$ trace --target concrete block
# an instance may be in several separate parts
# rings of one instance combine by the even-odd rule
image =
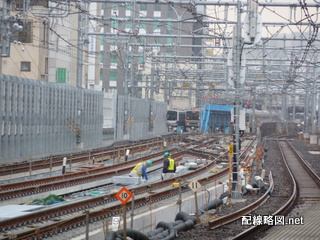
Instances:
[[[304,140],[305,139],[309,139],[310,137],[310,133],[306,132],[307,133],[303,133]]]
[[[317,144],[317,135],[310,135],[310,144]]]
[[[112,182],[115,184],[125,185],[140,184],[141,182],[141,177],[137,177],[121,176],[113,176],[112,178]]]
[[[33,211],[42,209],[45,206],[33,205],[6,205],[8,206],[4,206],[0,207],[0,221],[16,217],[22,216],[28,214]]]

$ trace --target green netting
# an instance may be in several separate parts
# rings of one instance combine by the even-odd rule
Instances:
[[[38,199],[34,200],[33,203],[45,205],[50,205],[56,202],[60,202],[65,201],[63,198],[53,194],[52,194],[47,197],[48,198]]]

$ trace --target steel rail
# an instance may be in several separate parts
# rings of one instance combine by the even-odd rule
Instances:
[[[97,197],[92,199],[70,204],[61,207],[30,214],[14,219],[10,219],[3,222],[0,222],[2,227],[2,231],[8,230],[20,226],[36,223],[40,221],[52,218],[56,218],[68,213],[69,212],[75,212],[96,206],[116,201],[114,194],[110,194]],[[177,179],[169,179],[158,183],[154,183],[147,186],[142,186],[134,189],[135,196],[136,195],[147,193],[152,193],[152,201],[160,201],[163,199],[177,194],[177,188],[168,190],[164,193],[157,193],[153,192],[156,191],[164,186],[168,186]],[[83,224],[83,216],[80,216],[80,219],[74,219],[63,221],[59,221],[52,226],[45,226],[41,229],[32,230],[28,231],[27,235],[30,234],[33,236],[38,235],[43,231],[43,235],[48,235],[66,230]],[[90,221],[96,221],[106,217],[118,214],[120,205],[116,205],[116,206],[90,213]],[[227,169],[214,175],[197,180],[202,184],[215,180],[221,176],[225,175],[228,171]],[[196,171],[189,173],[183,176],[185,179],[189,179],[196,175],[197,175],[211,167],[212,163]],[[149,202],[143,197],[139,200],[135,200],[135,206],[143,206]],[[26,232],[19,235],[15,235],[16,239],[29,239],[25,237]],[[224,156],[220,156],[217,158],[221,158]],[[184,189],[186,192],[188,189]]]
[[[64,206],[60,206],[56,208],[48,209],[40,211],[2,221],[0,223],[3,232],[11,229],[36,223],[47,219],[59,217],[68,213],[91,208],[91,207],[103,204],[108,204],[118,202],[115,197],[115,193],[101,195],[92,199],[87,199],[82,201],[69,204]],[[167,190],[156,192],[161,188],[169,186],[178,179],[169,179],[164,181],[163,181],[141,186],[134,189],[135,196],[147,193],[152,193],[152,202],[160,201],[170,196],[177,195],[179,190],[178,186]],[[98,215],[102,214],[106,217],[112,215],[118,214],[121,204],[114,204],[116,205],[105,209],[91,212],[90,215],[90,219],[95,219]],[[195,175],[199,175],[204,173],[216,163],[213,160],[212,162],[196,171],[183,175],[183,179],[190,179]],[[197,180],[202,184],[213,181],[227,173],[228,169],[222,171],[213,175]],[[150,201],[144,196],[135,198],[135,207],[144,206]],[[67,225],[71,223],[76,224],[83,222],[83,216],[79,216],[67,221]],[[54,223],[54,228],[57,228],[56,224],[61,228],[65,229],[66,225],[59,223]],[[22,236],[25,237],[25,233],[20,233],[23,235],[16,235],[17,239]],[[34,232],[34,230],[30,230],[30,232]],[[184,190],[189,192],[189,189]],[[48,227],[45,225],[44,229]]]
[[[286,167],[285,169],[286,173],[289,177],[292,185],[291,194],[287,202],[276,211],[275,213],[271,214],[272,216],[279,215],[287,215],[294,207],[297,203],[299,199],[299,190],[298,185],[287,163],[287,161],[289,161],[285,156],[283,151],[279,143],[280,139],[277,139],[278,145],[281,152],[282,157],[282,161]],[[315,181],[320,188],[320,180],[318,175],[310,168],[306,162],[290,143],[286,140],[282,140],[280,141],[285,141],[290,149],[298,159],[298,160],[301,164],[303,168],[305,168],[307,172]],[[271,227],[272,226],[266,225],[257,225],[251,227],[234,237],[233,239],[242,239],[246,238],[255,233],[262,230],[264,231]]]
[[[163,140],[154,140],[146,143],[134,144],[127,145],[115,147],[109,147],[101,149],[88,151],[75,154],[63,154],[55,156],[49,156],[45,159],[34,161],[24,162],[16,164],[1,166],[0,175],[2,176],[30,171],[30,167],[33,170],[47,169],[51,167],[61,166],[62,164],[63,157],[67,157],[67,165],[86,161],[90,158],[102,156],[106,158],[109,157],[120,156],[124,156],[127,149],[129,149],[132,153],[137,151],[139,148],[143,147],[147,148],[151,146],[158,146],[163,143]]]
[[[270,171],[269,177],[269,181],[270,185],[268,189],[261,198],[260,198],[255,202],[233,213],[221,217],[211,221],[210,220],[208,224],[210,229],[212,230],[219,227],[223,225],[225,225],[236,220],[245,215],[247,215],[261,206],[267,201],[271,194],[274,188],[274,182],[272,177],[272,173]]]
[[[79,220],[74,218],[63,221],[58,221],[51,226],[44,226],[40,229],[35,225],[40,225],[39,221],[50,220],[48,219],[54,220],[68,213],[77,212],[87,209],[105,204],[113,204],[117,200],[112,193],[96,197],[92,199],[89,199],[51,209],[40,211],[16,218],[9,219],[0,222],[2,232],[18,227],[30,225],[38,229],[31,229],[25,233],[14,235],[15,239],[30,239],[24,236],[30,234],[33,236],[41,234],[46,235],[64,231],[67,229],[73,228],[77,226],[81,226],[84,221],[81,216]],[[148,193],[152,193],[152,201],[160,201],[163,199],[177,194],[177,188],[166,190],[165,193],[155,193],[160,189],[173,183],[176,179],[170,179],[159,182],[134,188],[135,195],[139,195]],[[96,221],[98,220],[119,212],[120,205],[115,206],[90,213],[90,221]],[[197,171],[196,171],[183,175],[183,179],[189,179],[197,175],[201,175],[214,165],[216,161],[210,161],[212,162]],[[229,171],[227,169],[210,176],[197,180],[202,184],[215,180],[219,177],[224,175]],[[135,207],[147,205],[149,200],[145,197],[142,197],[135,201]],[[198,157],[209,153],[196,151]],[[209,140],[201,146],[208,146],[212,145]],[[224,157],[220,155],[214,160],[219,161]],[[183,151],[190,154],[194,151],[190,149]],[[176,158],[179,154],[179,152],[172,157]],[[250,150],[250,147],[245,148]],[[186,192],[188,189],[184,189]]]
[[[102,167],[98,168],[91,168],[84,166],[85,170],[64,175],[45,178],[16,183],[4,184],[0,186],[0,193],[4,191],[16,190],[22,188],[35,186],[37,187],[42,184],[47,183],[56,183],[62,180],[68,181],[67,180],[81,177],[86,176],[89,174],[93,174],[104,173],[109,171],[113,171],[113,173],[122,173],[123,167],[127,172],[128,168],[132,167],[131,165],[135,164],[140,161],[145,161],[154,158],[162,157],[162,154],[166,151],[161,151],[153,154],[149,154],[148,156],[138,158],[134,160],[127,161],[109,166]],[[169,150],[173,153],[180,152],[179,147],[176,147]],[[212,139],[205,144],[211,144],[216,140]],[[193,143],[190,143],[183,146],[186,148]],[[194,144],[199,144],[199,140],[198,142],[194,142]],[[140,146],[138,150],[141,150]],[[126,165],[130,165],[127,168]],[[157,159],[154,160],[157,162]]]
[[[0,201],[3,201],[24,196],[31,195],[43,192],[50,191],[86,183],[108,178],[119,174],[119,175],[127,173],[131,171],[134,165],[139,162],[148,160],[152,159],[155,164],[163,161],[162,156],[165,151],[160,152],[156,153],[127,162],[120,163],[115,165],[94,169],[89,169],[85,171],[47,178],[23,182],[8,184],[0,186]],[[185,150],[181,150],[183,151],[178,152],[172,155],[178,160],[181,156],[189,152]]]
[[[302,166],[307,172],[309,175],[320,188],[320,175],[319,177],[316,173],[309,165],[300,154],[292,145],[289,141],[286,141],[291,150],[292,150],[297,157]]]
[[[134,165],[141,161],[152,160],[156,163],[162,160],[162,156],[165,151],[155,153],[144,157],[110,166],[99,168],[88,168],[80,172],[73,173],[54,177],[39,179],[28,181],[16,183],[6,184],[0,186],[0,200],[3,201],[35,194],[43,192],[55,190],[99,180],[114,176],[116,174],[124,174],[130,171]],[[170,149],[171,153],[177,153],[173,156],[178,160],[181,155],[188,153],[188,151],[179,149],[179,147]],[[200,141],[196,141],[193,143],[189,143],[183,146],[186,148],[195,144],[204,144]],[[211,144],[216,140],[213,139],[206,142],[205,144]],[[211,157],[202,153],[203,157],[209,158]],[[200,152],[196,154],[201,155]]]
[[[171,136],[166,136],[160,139],[150,140],[147,141],[143,140],[136,142],[132,144],[122,144],[118,142],[114,143],[115,146],[104,147],[99,148],[81,152],[77,153],[67,154],[58,154],[53,156],[51,155],[39,160],[29,161],[23,161],[19,163],[7,165],[2,165],[0,169],[0,175],[2,176],[15,174],[24,172],[28,172],[31,170],[35,170],[48,169],[52,167],[62,166],[62,158],[67,156],[67,165],[86,162],[94,157],[98,160],[106,160],[112,158],[121,157],[125,156],[126,150],[130,150],[131,153],[135,153],[140,151],[149,149],[153,147],[158,147],[163,145],[163,141],[167,141],[169,145],[170,144],[180,141],[181,137],[178,135],[173,135]],[[186,134],[183,136],[191,136],[194,134]],[[122,145],[116,146],[118,144]]]

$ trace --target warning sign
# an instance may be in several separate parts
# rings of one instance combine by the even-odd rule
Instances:
[[[115,196],[118,200],[122,202],[122,204],[126,204],[133,196],[133,194],[125,187],[123,187]]]
[[[194,192],[196,192],[200,187],[201,189],[201,184],[197,181],[193,181],[188,185],[190,189]]]

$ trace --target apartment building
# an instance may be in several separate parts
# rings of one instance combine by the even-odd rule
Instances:
[[[193,13],[188,7],[175,6],[168,4],[138,4],[133,1],[132,4],[108,3],[102,4],[103,27],[102,31],[103,35],[100,40],[101,48],[100,57],[101,65],[100,76],[104,89],[117,89],[118,93],[123,94],[128,94],[135,97],[140,97],[155,98],[155,96],[150,97],[152,91],[161,96],[159,100],[173,96],[175,91],[170,92],[169,85],[171,82],[171,90],[174,88],[178,89],[177,81],[180,74],[174,71],[179,71],[179,67],[184,68],[188,63],[188,56],[197,56],[201,55],[201,50],[199,46],[203,40],[190,37],[193,33],[194,29],[200,27],[194,22],[181,24],[183,20],[194,19]],[[182,82],[183,86],[190,86],[187,82]],[[188,94],[184,93],[183,98],[189,98]],[[198,47],[191,47],[194,45],[198,45]],[[190,78],[185,81],[191,81]]]
[[[1,73],[3,74],[42,81],[65,84],[76,86],[77,77],[78,27],[78,18],[75,7],[70,4],[63,4],[58,8],[58,3],[54,3],[49,1],[35,1],[26,7],[23,0],[17,0],[15,1],[7,1],[3,5],[6,9],[2,11],[3,19],[9,19],[2,22],[2,26],[7,26],[7,30],[2,28],[10,38],[10,42],[6,54],[2,55],[1,64]],[[86,74],[84,69],[82,76],[82,87],[86,86]]]

